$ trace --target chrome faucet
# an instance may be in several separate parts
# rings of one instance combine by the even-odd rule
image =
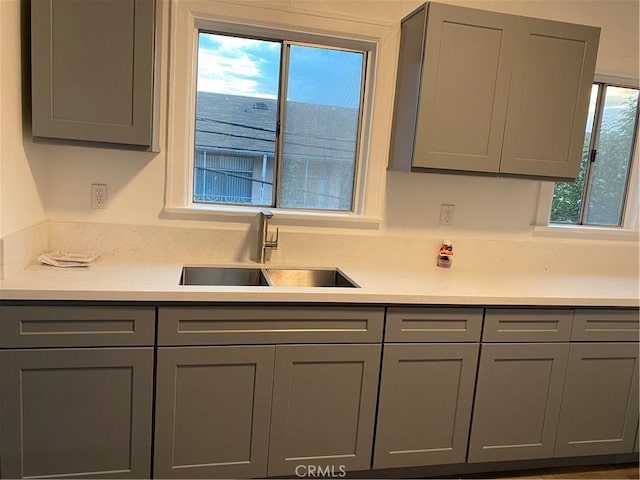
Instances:
[[[269,240],[267,239],[268,233],[268,221],[273,217],[273,213],[267,209],[262,209],[259,213],[258,243],[258,263],[265,263],[265,254],[267,249],[272,250],[277,250],[278,242],[279,229],[276,229],[276,234],[275,239]]]

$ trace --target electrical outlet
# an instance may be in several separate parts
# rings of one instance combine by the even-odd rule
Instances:
[[[91,184],[91,209],[105,209],[107,206],[107,184]]]
[[[440,226],[452,226],[454,222],[455,209],[455,205],[451,204],[442,204],[440,214]]]

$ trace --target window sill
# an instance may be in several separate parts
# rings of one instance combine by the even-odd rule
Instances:
[[[273,225],[284,225],[335,228],[346,228],[368,230],[376,230],[380,228],[382,218],[378,217],[357,215],[352,213],[330,212],[319,212],[282,209],[267,207],[238,207],[202,205],[193,204],[185,207],[165,207],[164,212],[174,217],[188,217],[210,221],[217,220],[224,222],[246,222],[256,216],[262,210],[267,208],[274,214]]]
[[[638,241],[640,237],[639,231],[622,228],[581,226],[569,225],[549,225],[547,226],[534,226],[533,235],[537,237],[566,238],[596,240],[627,241]]]

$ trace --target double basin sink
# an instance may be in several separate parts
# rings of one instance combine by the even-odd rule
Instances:
[[[336,287],[359,288],[359,286],[338,269],[270,268],[230,267],[196,266],[185,266],[182,270],[180,285],[219,286],[261,286],[284,287]]]

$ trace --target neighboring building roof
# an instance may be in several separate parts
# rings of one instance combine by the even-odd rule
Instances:
[[[257,154],[273,155],[275,148],[275,133],[277,114],[277,101],[271,99],[201,92],[197,92],[196,129],[196,147],[201,148],[208,148]],[[358,109],[296,102],[288,102],[286,114],[285,154],[316,158],[328,158],[334,160],[354,161],[356,140],[348,137],[358,128]]]

